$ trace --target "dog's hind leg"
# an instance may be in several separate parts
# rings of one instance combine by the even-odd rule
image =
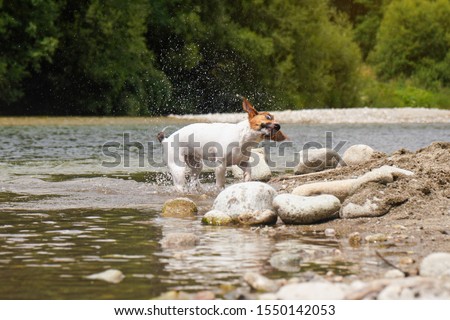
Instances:
[[[187,163],[190,170],[189,183],[189,187],[193,189],[194,190],[200,191],[201,187],[199,177],[201,172],[203,168],[203,164],[201,159],[198,159],[193,156],[186,156],[186,163]]]
[[[170,173],[171,173],[174,185],[176,189],[180,192],[185,192],[186,190],[186,179],[185,175],[186,171],[186,166],[185,166],[171,165],[173,166],[169,166]]]
[[[222,162],[217,162],[218,165],[215,169],[216,183],[216,187],[220,189],[224,188],[225,183],[226,167],[227,169],[226,162],[224,161]]]

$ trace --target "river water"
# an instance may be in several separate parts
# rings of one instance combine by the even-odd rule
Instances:
[[[94,125],[91,120],[74,124],[0,125],[0,256],[0,299],[143,299],[154,298],[169,290],[199,291],[211,290],[221,295],[226,288],[240,287],[243,273],[251,271],[259,272],[273,278],[295,276],[308,271],[323,274],[331,270],[336,274],[347,275],[372,267],[370,261],[363,265],[357,265],[330,258],[336,250],[345,250],[336,237],[326,237],[320,232],[297,232],[293,228],[285,238],[280,239],[272,237],[269,229],[201,226],[200,218],[190,219],[163,218],[158,215],[164,202],[177,196],[172,188],[164,167],[160,165],[162,157],[160,145],[154,142],[156,133],[169,124],[168,132],[188,123],[167,119],[150,119],[144,124],[127,123]],[[276,148],[270,150],[278,166],[273,171],[284,172],[283,162],[308,143],[336,148],[341,153],[351,145],[363,143],[388,153],[401,148],[413,150],[429,145],[432,141],[450,141],[450,126],[446,124],[306,125],[283,125],[283,131],[291,138],[293,145],[287,148],[284,156],[279,155]],[[162,248],[160,242],[163,237],[174,232],[190,232],[200,236],[200,244],[192,248],[178,249]],[[126,277],[120,284],[112,284],[84,277],[107,269],[120,269]],[[208,211],[214,199],[214,193],[188,195],[198,204],[201,213]],[[300,262],[293,266],[280,266],[276,258],[281,254],[297,257]],[[208,174],[202,177],[206,189],[214,183]]]

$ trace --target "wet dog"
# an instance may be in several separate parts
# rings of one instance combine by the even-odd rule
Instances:
[[[174,185],[178,191],[187,192],[186,169],[190,167],[190,183],[199,188],[199,176],[203,167],[203,161],[207,160],[213,163],[215,169],[216,187],[223,188],[225,183],[226,167],[237,164],[244,172],[244,181],[251,181],[251,167],[248,162],[251,148],[256,147],[259,142],[265,139],[277,141],[282,141],[287,138],[280,130],[280,126],[269,112],[258,112],[246,98],[239,96],[242,100],[242,108],[248,115],[248,119],[236,124],[228,123],[196,123],[183,127],[166,138],[163,132],[158,133],[157,139],[163,144],[165,161],[172,176]]]

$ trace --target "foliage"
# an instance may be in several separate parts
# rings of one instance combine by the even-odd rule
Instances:
[[[418,84],[431,88],[441,85],[445,86],[449,85],[450,55],[450,2],[446,0],[431,1],[427,0],[398,0],[391,3],[386,9],[385,15],[379,31],[375,49],[370,58],[375,65],[379,76],[383,79],[406,78],[414,77]]]
[[[236,111],[241,109],[235,93],[247,96],[261,109],[309,108],[371,106],[445,106],[450,88],[450,3],[445,0],[154,0],[0,0],[0,114],[99,115],[155,115],[172,113]],[[366,69],[376,70],[378,78],[364,73]]]

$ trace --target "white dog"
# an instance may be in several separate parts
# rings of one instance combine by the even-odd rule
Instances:
[[[280,130],[280,126],[269,112],[258,112],[245,97],[241,97],[243,101],[243,109],[248,113],[248,119],[236,124],[226,123],[200,123],[192,124],[182,128],[165,139],[163,131],[159,133],[157,137],[163,144],[165,160],[173,179],[174,184],[178,191],[186,192],[186,167],[190,167],[191,181],[197,188],[199,184],[198,178],[202,169],[204,160],[212,161],[215,168],[216,186],[223,189],[227,166],[237,165],[244,171],[244,181],[251,181],[251,168],[248,162],[251,147],[256,147],[257,143],[265,139],[270,139],[276,141],[282,141],[287,138]]]

